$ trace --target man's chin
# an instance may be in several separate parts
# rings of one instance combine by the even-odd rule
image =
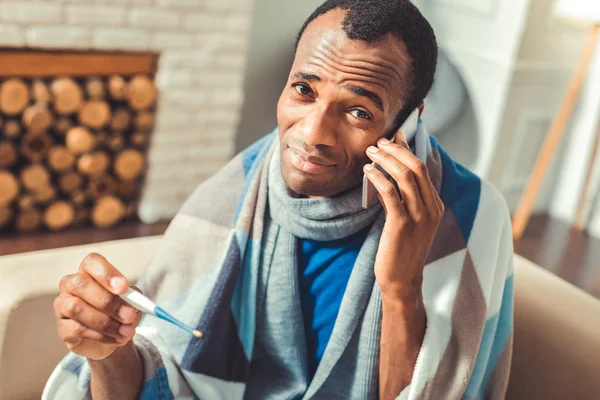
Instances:
[[[334,195],[324,182],[320,182],[315,179],[311,179],[311,177],[291,176],[287,177],[284,174],[284,181],[290,191],[300,196],[307,197],[331,197]]]
[[[340,182],[326,175],[311,175],[305,174],[299,171],[287,171],[283,170],[282,173],[283,179],[289,190],[301,197],[306,197],[329,198],[335,197],[343,193],[352,188],[356,187],[356,185],[352,185],[351,187],[341,187]]]

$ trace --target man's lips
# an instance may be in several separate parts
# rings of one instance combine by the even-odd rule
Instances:
[[[291,154],[291,162],[293,166],[302,171],[309,174],[317,174],[322,173],[326,171],[335,166],[335,163],[325,159],[313,156],[299,149],[290,147],[289,149]]]

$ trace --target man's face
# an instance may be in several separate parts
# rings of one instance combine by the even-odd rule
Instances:
[[[296,57],[287,82],[278,103],[278,122],[280,134],[282,175],[287,185],[293,192],[310,197],[332,197],[357,186],[362,180],[362,168],[369,161],[365,154],[366,148],[376,143],[379,138],[392,136],[396,119],[405,102],[411,80],[410,59],[402,42],[390,34],[374,44],[348,39],[340,26],[346,13],[341,10],[334,10],[316,19],[308,26],[299,43]]]

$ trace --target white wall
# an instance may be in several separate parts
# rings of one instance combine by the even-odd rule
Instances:
[[[595,57],[590,66],[589,72],[583,89],[578,107],[573,116],[572,122],[566,132],[564,151],[564,158],[550,211],[552,216],[570,223],[574,220],[587,166],[590,160],[593,140],[600,128],[600,42],[595,53]],[[596,212],[589,227],[590,233],[600,238],[600,212]],[[594,189],[598,187],[598,174],[596,173]],[[596,201],[595,208],[600,210],[600,202]],[[592,189],[590,195],[595,194]]]
[[[555,115],[581,51],[582,37],[581,29],[557,20],[552,11],[553,0],[532,0],[524,25],[525,29],[519,45],[517,58],[503,116],[500,127],[500,132],[496,146],[496,154],[490,177],[492,181],[498,185],[505,196],[511,209],[515,208],[528,182],[530,174],[546,136],[549,127]],[[546,212],[552,200],[561,161],[561,157],[558,153],[545,181],[535,206],[534,212]]]
[[[478,124],[478,145],[476,157],[471,170],[488,179],[495,155],[497,142],[501,134],[500,127],[504,114],[506,101],[509,90],[529,4],[529,0],[516,1],[510,0],[418,0],[414,2],[429,20],[435,29],[439,44],[462,74],[468,88]],[[465,139],[456,136],[455,140],[460,141],[459,147],[469,146],[471,139],[468,135]]]

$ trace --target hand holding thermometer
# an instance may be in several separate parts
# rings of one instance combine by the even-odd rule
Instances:
[[[138,309],[144,313],[153,315],[161,319],[169,322],[192,334],[194,336],[198,338],[202,338],[203,333],[190,327],[182,322],[178,320],[141,293],[129,287],[128,290],[120,296],[124,301]]]
[[[410,142],[415,136],[417,131],[420,111],[417,107],[410,115],[402,125],[398,131],[400,131],[404,133],[407,142]],[[363,175],[363,182],[362,207],[366,209],[372,206],[377,200],[377,191],[366,175]],[[391,139],[392,143],[396,141],[397,132]],[[378,167],[377,164],[373,163],[373,167]]]

